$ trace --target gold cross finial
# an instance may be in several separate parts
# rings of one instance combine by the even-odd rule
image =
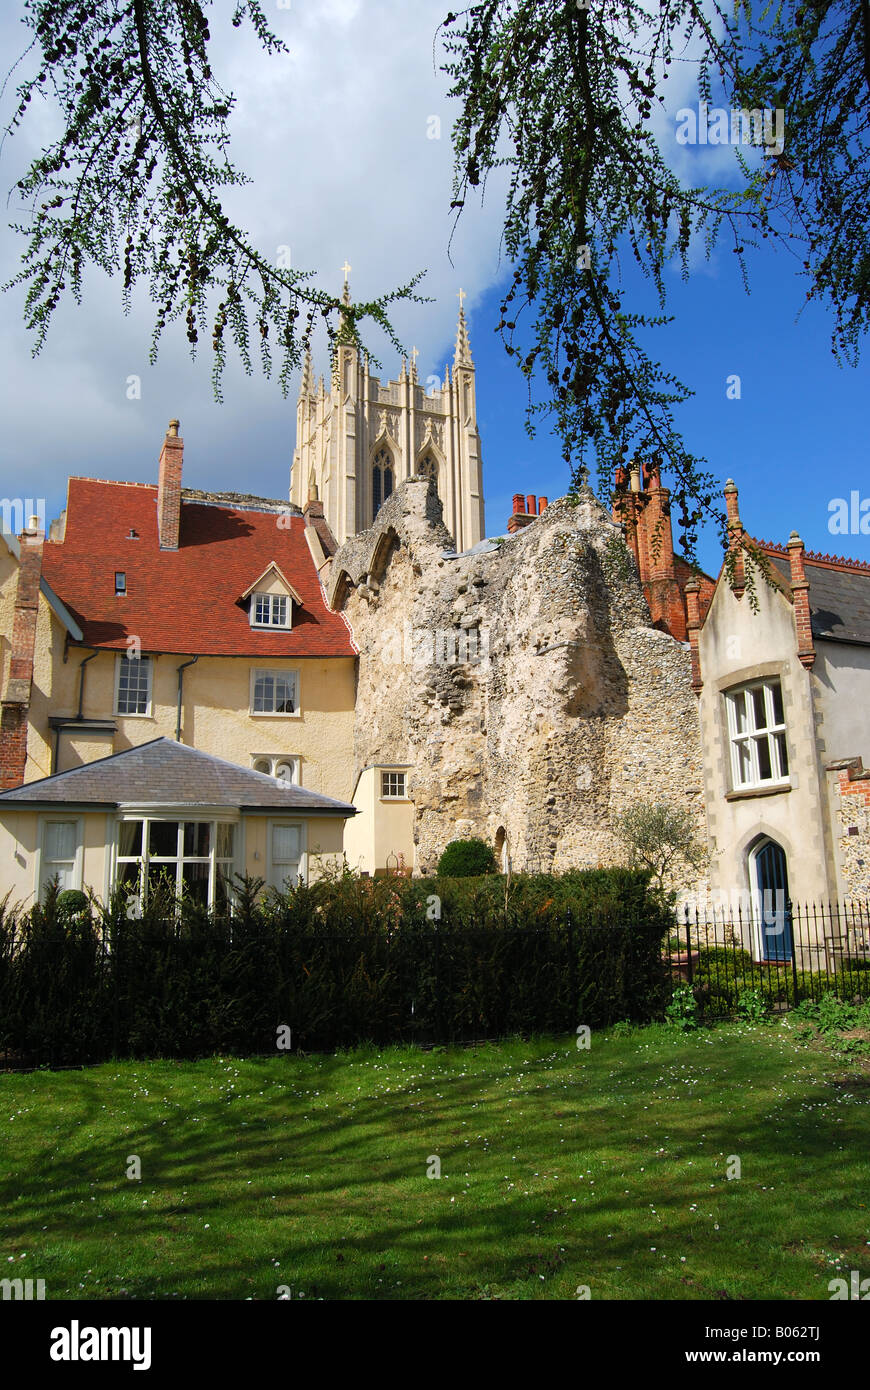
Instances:
[[[412,355],[413,365],[416,369],[416,362],[419,352],[417,348],[413,346],[412,351]]]
[[[467,296],[466,292],[461,288],[459,289],[458,295],[460,307],[461,312],[463,308],[463,304],[464,300]]]
[[[344,275],[344,282],[346,286],[348,281],[348,276],[351,270],[352,270],[352,266],[346,261],[342,268]]]

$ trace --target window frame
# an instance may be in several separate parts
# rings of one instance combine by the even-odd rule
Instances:
[[[57,813],[45,812],[38,816],[38,851],[35,868],[35,900],[40,903],[44,901],[44,881],[47,864],[69,863],[69,860],[48,859],[46,854],[45,837],[48,824],[57,822],[75,825],[76,846],[72,862],[73,868],[70,888],[81,891],[83,886],[83,857],[84,851],[83,828],[83,818],[79,815],[64,814],[61,810]]]
[[[307,822],[304,818],[284,817],[269,817],[267,821],[267,885],[280,891],[286,891],[286,885],[283,880],[280,885],[274,882],[276,867],[273,855],[273,832],[275,828],[283,826],[298,828],[300,833],[299,840],[300,849],[297,863],[296,884],[307,882]]]
[[[232,878],[239,864],[241,833],[240,818],[213,813],[190,814],[195,808],[167,807],[125,812],[115,817],[113,831],[111,888],[119,886],[121,867],[130,864],[139,864],[138,885],[134,894],[141,912],[147,902],[149,870],[153,862],[155,866],[175,864],[175,891],[177,897],[183,884],[183,869],[185,864],[209,863],[207,902],[210,911],[216,906],[219,870],[225,869],[226,899],[231,900]],[[176,852],[174,856],[151,856],[149,847],[150,825],[152,821],[177,823]],[[209,855],[184,855],[184,827],[187,823],[209,824]],[[142,823],[141,853],[135,855],[121,855],[120,850],[121,826],[126,823]],[[218,828],[221,824],[234,827],[232,857],[217,856]]]
[[[155,667],[152,655],[144,653],[132,658],[125,652],[117,654],[115,668],[113,711],[114,715],[121,718],[152,718],[154,674]],[[121,672],[125,669],[122,663],[126,662],[130,665],[143,662],[147,662],[148,672],[148,697],[145,711],[121,711],[119,706],[121,679]]]
[[[255,766],[259,762],[269,762],[269,771],[264,774],[277,779],[276,767],[283,763],[290,763],[293,767],[293,777],[288,785],[301,786],[301,756],[297,754],[285,754],[262,753],[250,755],[252,769],[256,771],[263,771]]]
[[[250,669],[249,716],[256,718],[277,718],[281,719],[296,718],[301,718],[301,673],[298,667],[290,668],[255,666]],[[295,683],[295,709],[291,711],[274,710],[258,710],[254,709],[257,677],[262,674],[291,678]]]
[[[407,801],[407,771],[400,769],[380,769],[381,784],[380,801]],[[401,791],[391,792],[385,790],[386,781],[392,778],[401,779]]]
[[[766,790],[775,787],[788,787],[791,783],[790,762],[788,746],[788,731],[782,682],[779,676],[765,676],[749,680],[723,691],[726,708],[726,722],[730,754],[731,791]],[[755,725],[755,704],[750,692],[763,690],[765,726]],[[765,777],[760,774],[759,746],[763,741],[767,745],[771,776]],[[738,751],[744,744],[748,752],[750,777],[744,781]],[[746,714],[746,728],[742,731],[738,728],[737,699],[743,697]],[[778,687],[782,711],[782,722],[775,722],[774,686]],[[782,766],[780,736],[785,747],[785,771]]]
[[[292,629],[292,597],[288,594],[274,593],[263,590],[254,590],[250,597],[249,619],[251,628],[259,630],[287,631]],[[257,605],[259,600],[269,600],[269,615],[273,614],[275,603],[284,603],[286,607],[286,619],[282,622],[268,621],[259,621],[256,617]]]

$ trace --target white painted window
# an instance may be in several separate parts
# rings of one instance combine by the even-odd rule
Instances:
[[[253,669],[251,681],[251,714],[276,714],[291,715],[298,714],[298,673],[294,671],[287,671],[263,669]]]
[[[769,679],[751,683],[726,693],[726,698],[732,770],[732,784],[734,789],[752,788],[788,782],[789,772],[786,731],[781,685],[778,679]]]
[[[386,771],[381,773],[381,799],[406,799],[406,773],[397,771]]]
[[[295,755],[286,755],[262,754],[252,756],[252,764],[253,770],[273,777],[282,782],[293,785],[300,785],[300,758]]]
[[[142,906],[160,886],[164,886],[173,898],[185,897],[206,907],[225,906],[235,863],[235,825],[231,822],[178,820],[160,817],[132,818],[122,820],[118,829],[116,868],[116,882],[128,891],[128,908]]]
[[[291,603],[289,596],[256,592],[252,595],[250,608],[251,626],[290,629],[292,620]]]
[[[81,888],[81,843],[80,822],[76,819],[58,819],[53,818],[42,821],[42,834],[40,874],[40,897],[44,896],[46,889],[56,876],[59,882],[59,891]]]
[[[303,825],[284,822],[270,822],[269,884],[279,890],[284,892],[288,886],[296,886],[299,880],[303,853]]]
[[[146,656],[131,657],[126,653],[116,658],[116,671],[115,714],[149,716],[151,712],[152,680],[152,662],[150,657]]]

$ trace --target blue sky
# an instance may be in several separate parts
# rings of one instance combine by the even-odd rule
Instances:
[[[239,102],[231,127],[235,160],[253,178],[233,209],[264,251],[290,244],[293,265],[318,271],[316,283],[337,292],[347,257],[356,299],[392,288],[425,267],[431,305],[398,305],[394,323],[406,345],[419,347],[418,371],[422,380],[452,358],[459,287],[463,286],[477,372],[488,532],[503,531],[514,491],[559,497],[569,484],[559,445],[542,421],[534,443],[524,433],[526,384],[493,330],[498,319],[503,180],[492,178],[483,208],[466,207],[449,258],[452,109],[432,60],[432,38],[444,8],[441,0],[322,0],[270,15],[292,50],[286,58],[266,59],[248,34],[228,30],[216,5],[214,65]],[[147,365],[152,309],[144,294],[124,318],[118,279],[90,278],[83,307],[62,305],[42,355],[34,361],[21,319],[22,292],[4,295],[0,325],[0,392],[5,420],[0,452],[0,495],[45,497],[49,516],[61,510],[70,473],[152,482],[167,420],[181,418],[187,485],[286,497],[295,433],[295,397],[284,402],[277,385],[230,367],[222,407],[212,401],[208,352],[192,364],[182,330],[167,340],[155,367]],[[867,457],[867,365],[840,370],[831,355],[829,318],[815,305],[795,322],[806,291],[792,260],[765,250],[748,254],[752,295],[747,297],[728,249],[696,265],[688,286],[675,275],[668,281],[673,325],[654,332],[662,362],[697,393],[676,415],[687,443],[722,483],[731,475],[738,484],[744,523],[757,536],[782,541],[796,528],[810,548],[870,559],[870,535],[833,536],[828,530],[829,502],[854,490],[870,497]],[[674,143],[675,111],[695,98],[690,65],[671,83],[672,109],[658,117],[658,132],[678,167],[709,179],[734,153],[724,149],[689,149]],[[53,114],[34,105],[22,130],[1,152],[0,173],[10,188],[53,129]],[[0,14],[0,43],[13,54],[23,47],[19,2]],[[0,280],[15,274],[24,242],[0,225]],[[706,569],[718,569],[718,543],[712,531],[702,537],[699,555]],[[399,374],[396,353],[374,340],[388,378]],[[131,373],[141,378],[141,400],[128,400],[125,386]],[[726,400],[726,377],[741,377],[741,400]],[[432,139],[432,116],[441,120],[440,137]]]

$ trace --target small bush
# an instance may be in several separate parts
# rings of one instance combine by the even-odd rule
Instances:
[[[58,895],[56,900],[58,916],[62,919],[68,920],[87,912],[89,908],[89,901],[87,895],[80,890],[62,890]]]
[[[671,1025],[683,1031],[689,1031],[698,1027],[698,1005],[691,987],[687,984],[679,985],[674,991],[671,1000],[665,1009],[665,1017]]]
[[[767,1003],[761,991],[753,986],[739,991],[737,999],[736,1010],[738,1017],[748,1022],[755,1023],[763,1022],[769,1016]]]
[[[481,839],[453,840],[445,849],[438,862],[438,875],[446,877],[473,877],[494,873],[497,867],[493,849]]]

